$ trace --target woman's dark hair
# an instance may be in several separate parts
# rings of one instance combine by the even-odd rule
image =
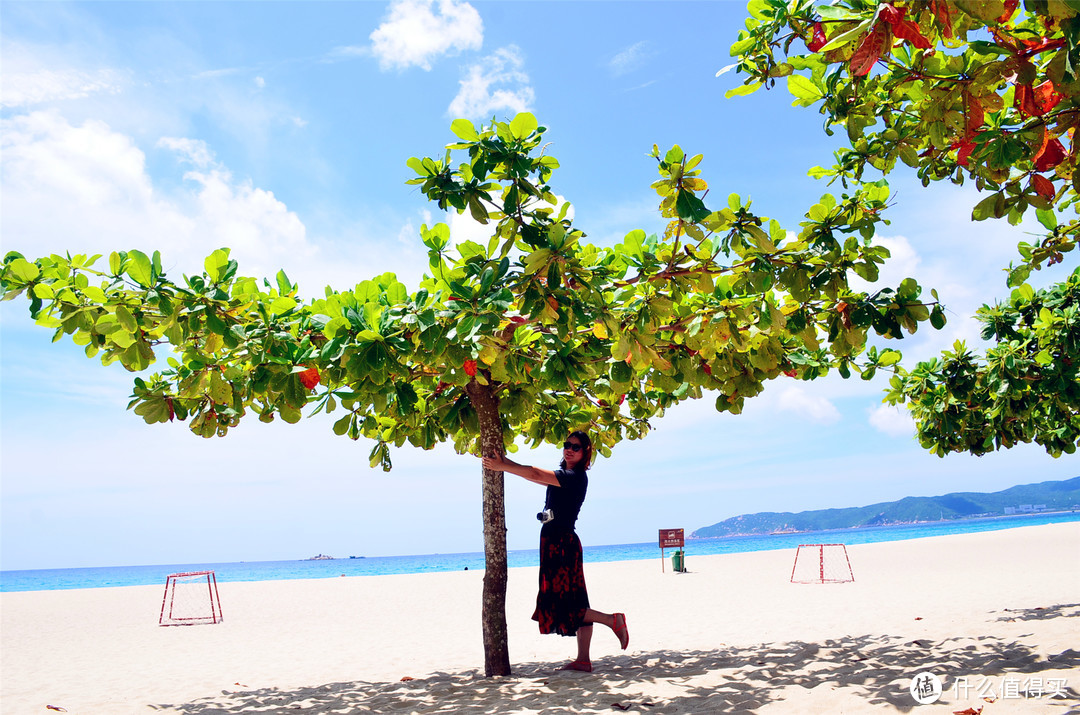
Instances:
[[[592,444],[591,440],[586,432],[577,429],[568,435],[567,440],[571,438],[577,438],[583,448],[582,453],[584,458],[579,463],[583,469],[589,469],[591,465],[592,451]],[[566,467],[565,459],[560,461],[560,468],[565,469]]]

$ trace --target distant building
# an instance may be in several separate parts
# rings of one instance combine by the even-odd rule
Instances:
[[[1029,504],[1026,505],[1022,504],[1017,508],[1020,513],[1029,513],[1033,512],[1033,506]]]
[[[1014,515],[1018,512],[1016,507],[1005,507],[1004,510],[1004,514],[1007,515]]]
[[[1037,512],[1046,511],[1048,507],[1047,506],[1046,504],[1040,504],[1038,505],[1034,505],[1033,507],[1033,511]]]

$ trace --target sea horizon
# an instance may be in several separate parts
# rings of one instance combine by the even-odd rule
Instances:
[[[151,585],[163,585],[168,574],[195,571],[213,571],[218,583],[407,574],[484,569],[484,552],[387,556],[359,556],[261,561],[215,562],[43,569],[0,570],[0,592],[42,591]],[[793,548],[806,543],[842,543],[850,545],[1019,528],[1080,520],[1078,510],[1030,514],[1006,515],[802,532],[696,538],[686,538],[685,555],[688,569],[696,556]],[[662,558],[658,541],[624,544],[583,546],[585,563],[595,563]],[[534,567],[538,565],[538,549],[508,550],[508,568]],[[670,559],[675,550],[670,548],[663,551],[663,558]]]

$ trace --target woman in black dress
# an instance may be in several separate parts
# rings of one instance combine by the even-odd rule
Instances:
[[[590,608],[583,570],[581,543],[574,529],[577,517],[586,494],[588,481],[586,471],[591,463],[592,445],[588,435],[581,430],[570,434],[563,446],[563,459],[558,470],[553,471],[516,463],[506,458],[483,458],[483,464],[487,469],[512,473],[532,482],[548,486],[541,530],[539,590],[533,619],[538,621],[541,633],[556,633],[566,636],[577,636],[578,657],[562,669],[591,672],[592,668],[589,652],[594,622],[610,627],[618,638],[622,649],[626,649],[629,639],[625,615],[621,613],[606,614]]]

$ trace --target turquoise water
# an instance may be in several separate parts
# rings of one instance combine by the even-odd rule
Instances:
[[[420,573],[484,568],[483,553],[462,553],[304,561],[278,561],[157,565],[40,570],[0,571],[0,592],[73,589],[141,585],[162,585],[168,574],[189,571],[214,570],[217,582],[277,580]],[[756,536],[688,540],[686,548],[688,565],[695,556],[794,548],[803,543],[843,543],[849,545],[1006,529],[1053,523],[1080,521],[1080,512],[1061,513],[957,520],[917,524]],[[658,558],[660,554],[656,541],[646,543],[584,547],[585,562],[607,562]],[[537,550],[521,550],[508,553],[508,565],[512,568],[538,565]]]

